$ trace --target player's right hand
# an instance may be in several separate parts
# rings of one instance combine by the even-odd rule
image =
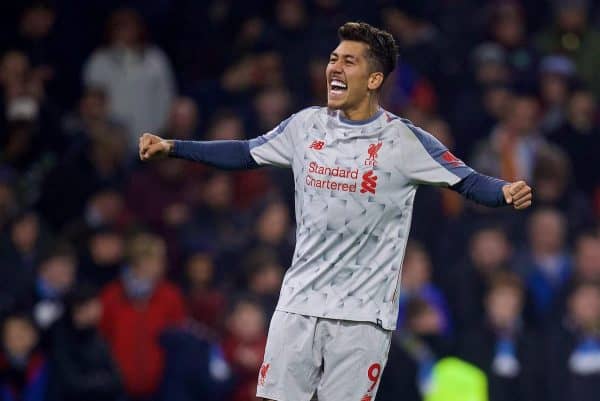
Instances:
[[[162,138],[152,134],[148,133],[144,133],[139,140],[139,156],[142,161],[153,160],[164,158],[168,156],[171,150],[172,142],[165,140]]]

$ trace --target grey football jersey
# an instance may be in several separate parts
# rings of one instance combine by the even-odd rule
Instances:
[[[293,313],[344,320],[373,322],[389,330],[395,329],[397,317],[401,267],[410,228],[414,196],[419,183],[446,186],[455,184],[474,171],[453,155],[430,134],[382,109],[371,119],[359,123],[345,119],[340,112],[320,107],[314,107],[300,111],[266,134],[250,141],[250,153],[258,165],[272,165],[292,168],[295,182],[296,246],[291,266],[285,274],[277,309]]]

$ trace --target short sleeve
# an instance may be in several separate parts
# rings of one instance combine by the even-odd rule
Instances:
[[[403,134],[402,148],[401,169],[410,181],[419,184],[426,184],[442,186],[451,186],[456,184],[469,175],[474,171],[462,161],[456,157],[438,140],[432,135],[420,128],[405,122],[405,126]]]
[[[294,150],[293,141],[293,136],[294,128],[297,123],[297,116],[293,115],[282,122],[272,130],[265,134],[249,141],[250,153],[252,157],[258,165],[271,165],[281,167],[290,167],[292,164]]]

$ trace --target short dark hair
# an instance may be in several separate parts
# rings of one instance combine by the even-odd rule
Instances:
[[[74,247],[67,241],[63,239],[56,239],[43,248],[41,252],[38,265],[41,267],[49,261],[56,258],[62,258],[67,259],[76,265],[78,261],[76,251]]]
[[[338,36],[341,41],[345,40],[362,42],[368,45],[367,57],[375,71],[381,71],[384,75],[384,80],[395,68],[397,63],[398,53],[398,48],[393,37],[390,33],[372,26],[364,22],[347,22],[338,29]]]
[[[501,271],[490,277],[487,283],[487,291],[488,295],[494,291],[500,288],[509,288],[513,289],[518,292],[522,296],[524,296],[525,290],[523,282],[515,273],[507,271]]]
[[[573,298],[577,292],[581,290],[586,288],[590,288],[595,290],[600,293],[600,283],[596,280],[589,280],[577,279],[572,285],[568,292],[569,296],[569,299]]]

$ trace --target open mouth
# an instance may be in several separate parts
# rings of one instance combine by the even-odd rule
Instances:
[[[337,96],[342,95],[347,89],[347,84],[344,82],[338,79],[332,79],[330,83],[330,92],[332,95]]]

